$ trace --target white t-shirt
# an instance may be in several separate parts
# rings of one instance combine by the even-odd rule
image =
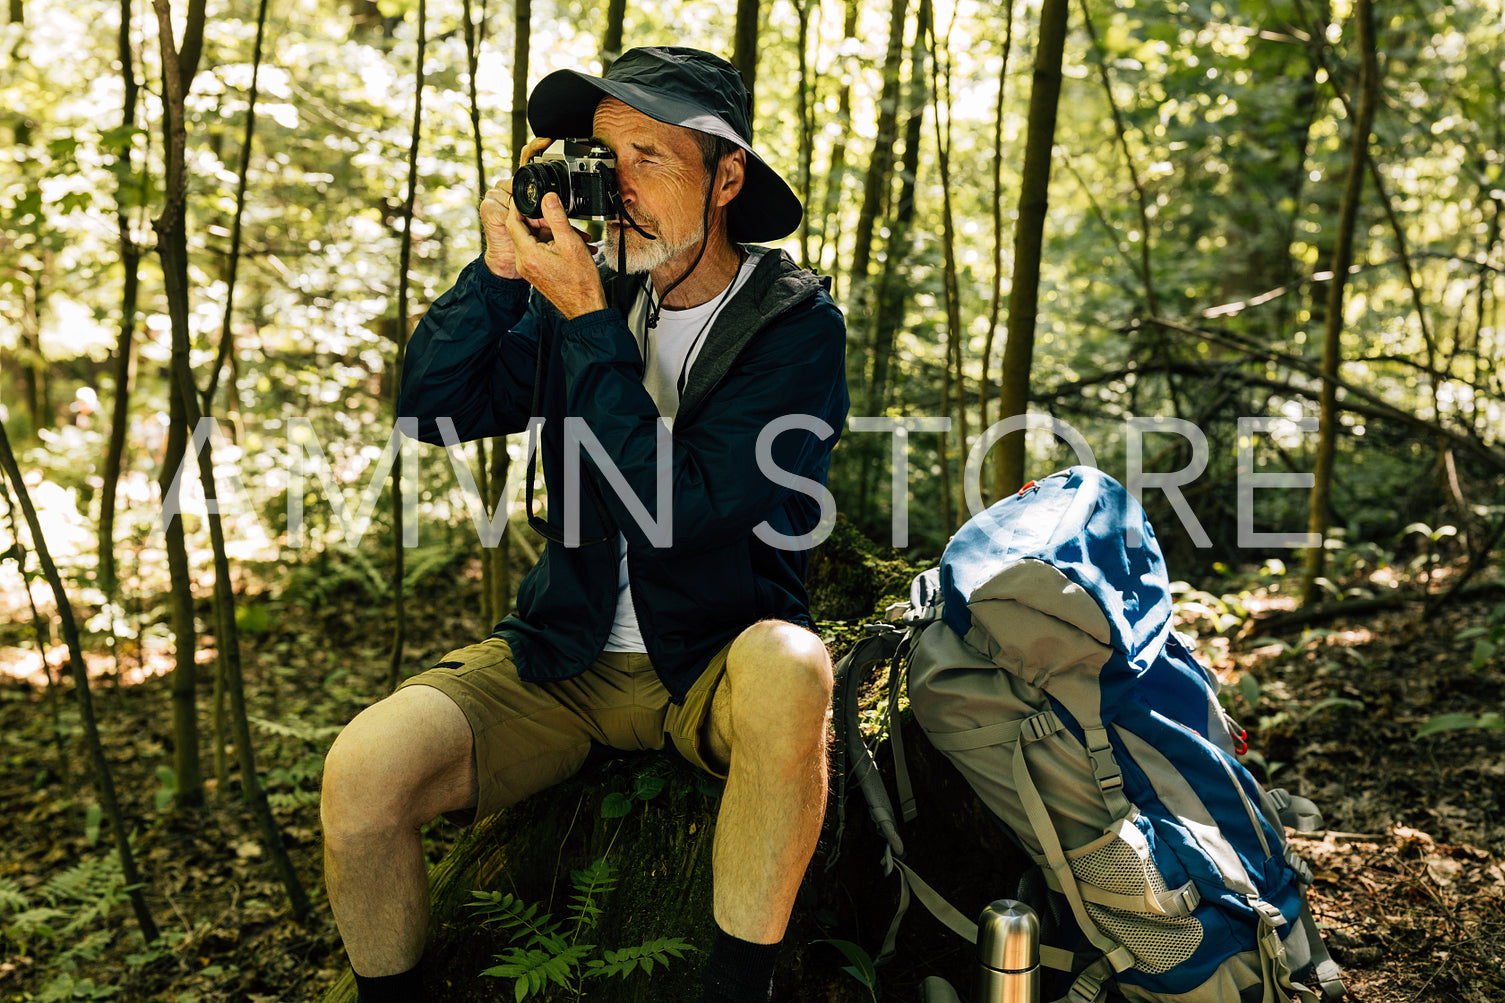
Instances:
[[[759,249],[751,252],[726,290],[703,304],[679,310],[664,308],[654,329],[645,333],[649,305],[646,293],[640,295],[629,317],[629,325],[643,350],[645,359],[644,385],[671,430],[678,406],[683,383],[720,311],[749,279],[763,251]],[[626,538],[618,534],[621,557],[619,568],[619,597],[611,632],[605,646],[606,651],[645,652],[646,648],[636,617],[629,579]]]

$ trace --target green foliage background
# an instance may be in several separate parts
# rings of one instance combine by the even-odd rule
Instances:
[[[1195,568],[1263,558],[1235,540],[1238,416],[1313,417],[1326,262],[1346,158],[1347,98],[1356,74],[1346,3],[1138,3],[1093,1],[1071,13],[1032,384],[1038,408],[1077,427],[1109,472],[1126,473],[1127,416],[1178,416],[1206,434],[1208,470],[1185,490],[1214,547],[1193,551],[1161,504],[1169,536]],[[270,6],[233,323],[233,370],[214,412],[226,420],[220,469],[241,476],[230,534],[241,558],[305,560],[285,539],[290,417],[307,417],[350,499],[364,489],[391,430],[397,268],[414,79],[417,4],[279,0]],[[1499,3],[1420,3],[1381,11],[1383,99],[1371,155],[1385,191],[1367,188],[1345,326],[1343,378],[1381,403],[1346,415],[1335,505],[1349,537],[1395,540],[1409,521],[1485,519],[1499,511],[1500,364],[1502,77]],[[0,131],[13,140],[0,155],[0,410],[56,502],[50,509],[65,564],[87,580],[113,382],[108,366],[120,320],[119,208],[148,252],[161,200],[160,72],[154,13],[138,2],[130,33],[144,100],[128,125],[122,123],[117,3],[78,0],[66,5],[22,4],[0,38]],[[961,0],[935,8],[948,84],[963,360],[972,441],[994,279],[991,168],[994,127],[1001,128],[1004,317],[1036,9],[1017,8],[1000,123],[992,117],[1006,41],[1000,5]],[[189,95],[188,152],[195,372],[206,383],[226,306],[225,274],[255,25],[251,5],[210,2],[203,64]],[[856,0],[858,32],[843,39],[843,4],[814,7],[809,51],[816,127],[810,196],[813,264],[850,292],[848,268],[892,8]],[[461,4],[430,3],[424,120],[411,275],[415,317],[480,249]],[[888,246],[886,217],[877,221],[875,270],[896,254],[906,297],[884,410],[891,415],[940,415],[946,319],[934,108],[928,111],[917,181],[917,216],[907,246]],[[124,490],[130,503],[116,543],[152,542],[166,403],[167,322],[156,257],[146,254]],[[792,182],[799,178],[797,8],[781,0],[762,5],[755,141]],[[513,9],[478,5],[484,26],[478,85],[487,183],[509,170]],[[560,67],[598,68],[604,7],[543,1],[533,4],[530,80]],[[734,12],[724,5],[671,2],[627,9],[628,44],[688,44],[728,52]],[[421,542],[458,549],[475,547],[466,500],[443,454],[426,450],[419,467]],[[941,518],[938,436],[916,433],[911,443],[911,549],[933,554],[952,529]],[[861,473],[849,431],[831,482],[842,512],[876,536],[888,535],[887,469]],[[1310,470],[1310,437],[1286,430],[1251,444],[1258,470]],[[1294,531],[1305,524],[1301,492],[1256,491],[1256,526]],[[308,546],[320,549],[342,537],[318,482],[307,483]],[[1148,469],[1180,470],[1190,459],[1178,436],[1147,437]],[[821,215],[833,145],[848,144],[835,217]],[[1032,465],[1042,472],[1072,460],[1046,433],[1030,433]],[[1467,509],[1446,496],[1439,458],[1449,445],[1460,463]],[[872,316],[846,299],[853,354],[868,352]],[[960,506],[961,447],[949,436],[953,523]],[[839,88],[851,85],[851,129],[836,119]],[[384,495],[367,549],[384,537],[390,514]],[[46,393],[33,412],[25,375],[36,370]],[[864,475],[877,502],[858,508]],[[996,381],[1002,330],[986,372]]]

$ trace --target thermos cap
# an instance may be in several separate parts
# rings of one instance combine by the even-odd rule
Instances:
[[[1036,968],[1039,963],[1039,922],[1035,911],[1024,903],[1008,899],[999,899],[986,906],[979,919],[978,942],[978,959],[981,964],[1002,972],[1023,972]]]

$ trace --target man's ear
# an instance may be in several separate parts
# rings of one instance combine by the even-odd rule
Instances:
[[[715,206],[720,207],[725,206],[741,191],[745,179],[746,159],[746,151],[738,147],[722,157],[718,164],[715,193]]]

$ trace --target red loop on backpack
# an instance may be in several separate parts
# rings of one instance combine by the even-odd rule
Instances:
[[[1038,485],[1038,481],[1032,480],[1023,485],[1018,491],[1017,493],[1020,497],[1032,489],[1036,488]]]
[[[1247,731],[1241,729],[1233,736],[1235,750],[1236,754],[1242,756],[1248,752]]]

